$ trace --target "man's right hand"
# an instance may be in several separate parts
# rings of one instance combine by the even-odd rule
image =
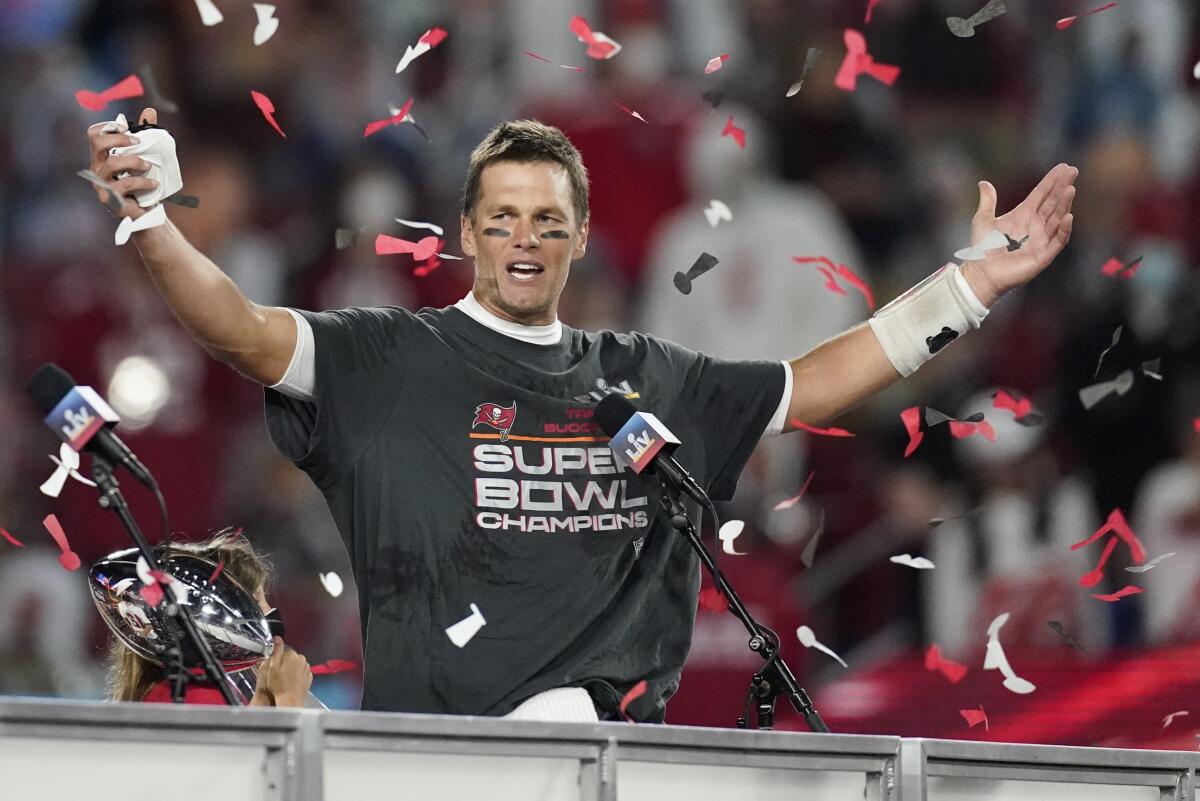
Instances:
[[[110,156],[110,149],[137,144],[136,134],[116,133],[104,133],[103,129],[109,123],[103,122],[88,127],[88,138],[91,157],[90,170],[109,183],[122,200],[122,205],[114,213],[117,218],[130,217],[136,219],[149,210],[141,208],[132,195],[156,188],[158,183],[144,176],[151,165],[137,156]],[[157,111],[152,108],[145,108],[139,118],[141,123],[157,124]],[[94,190],[103,205],[108,198],[107,193],[97,185]],[[126,172],[130,175],[117,180],[113,177]]]

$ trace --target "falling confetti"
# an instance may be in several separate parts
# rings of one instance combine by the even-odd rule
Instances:
[[[701,590],[699,594],[699,607],[707,611],[718,612],[725,612],[728,608],[728,601],[722,592],[716,587],[706,587]]]
[[[800,77],[796,82],[791,85],[784,96],[789,98],[800,92],[804,83],[808,78],[815,67],[818,60],[822,52],[822,48],[810,47],[807,51],[804,65],[803,65]]]
[[[417,242],[413,242],[379,233],[375,241],[375,251],[377,255],[411,254],[414,261],[426,261],[436,253],[442,245],[442,241],[435,236],[431,236],[423,238]]]
[[[1138,594],[1144,592],[1143,588],[1132,585],[1127,585],[1116,592],[1108,594],[1092,594],[1092,597],[1105,602],[1111,603],[1116,602],[1127,596]]]
[[[343,582],[338,573],[331,571],[327,573],[320,573],[319,578],[322,585],[328,594],[335,598],[340,597],[344,589]]]
[[[854,437],[854,434],[844,429],[833,427],[823,429],[811,426],[803,422],[796,419],[791,419],[790,422],[793,427],[806,431],[813,434],[834,437]]]
[[[1071,545],[1071,551],[1076,551],[1095,542],[1107,534],[1116,535],[1108,542],[1095,568],[1082,576],[1078,581],[1082,587],[1093,587],[1103,578],[1103,569],[1119,540],[1129,547],[1132,561],[1137,565],[1145,564],[1145,549],[1130,527],[1122,511],[1118,507],[1110,513],[1105,523],[1086,539]],[[1134,592],[1141,592],[1139,588]]]
[[[1143,256],[1139,256],[1128,262],[1124,263],[1114,257],[1109,259],[1102,265],[1101,270],[1102,275],[1109,277],[1118,277],[1124,279],[1132,279],[1142,265]]]
[[[425,229],[430,230],[438,236],[444,236],[444,231],[442,227],[432,223],[417,221],[411,221],[398,218],[394,218],[396,222],[411,228]]]
[[[524,53],[529,56],[537,60],[547,63],[553,63],[548,59],[533,51],[525,50]],[[559,67],[578,72],[583,72],[585,68],[571,65],[560,64]]]
[[[115,232],[114,237],[115,244],[119,246],[126,244],[133,233],[164,225],[167,220],[164,206],[160,203],[144,214],[135,219],[128,216],[122,218]]]
[[[798,503],[803,497],[812,481],[815,474],[815,470],[810,472],[797,495],[779,502],[774,507],[774,511],[778,511],[790,508]]]
[[[475,636],[482,627],[486,625],[486,621],[478,607],[475,603],[470,603],[471,615],[456,623],[445,630],[449,638],[456,647],[463,648]]]
[[[985,259],[988,252],[1007,247],[1008,239],[1006,235],[994,227],[980,242],[973,246],[958,250],[953,254],[954,258],[962,261]]]
[[[1177,555],[1177,552],[1170,552],[1154,558],[1144,564],[1126,566],[1123,570],[1133,573],[1143,573],[1152,569],[1162,562]]]
[[[704,215],[710,226],[715,228],[720,221],[732,222],[732,213],[728,206],[723,202],[716,199],[710,201],[709,207],[704,210]]]
[[[95,483],[81,475],[78,471],[80,464],[80,458],[77,452],[64,442],[60,444],[59,455],[56,459],[52,454],[48,457],[56,466],[55,471],[39,488],[42,493],[53,498],[58,498],[68,478],[74,478],[78,481],[89,486],[96,487]]]
[[[274,5],[262,3],[254,3],[253,7],[257,17],[257,23],[253,35],[253,42],[255,46],[260,46],[270,39],[278,29],[279,19],[273,16],[276,9]]]
[[[674,286],[684,295],[690,294],[693,281],[719,264],[718,259],[706,252],[702,252],[687,273],[677,271],[673,278]]]
[[[855,273],[847,266],[839,263],[836,268],[839,275],[863,295],[867,303],[869,309],[873,311],[875,308],[875,300],[872,292],[868,285]]]
[[[946,658],[941,654],[939,646],[933,644],[927,649],[924,660],[925,671],[938,671],[949,681],[954,684],[958,683],[964,678],[968,671],[967,666]]]
[[[215,26],[223,21],[223,16],[221,12],[211,0],[195,0],[195,4],[199,12],[203,26]]]
[[[1144,375],[1155,380],[1162,381],[1163,378],[1160,372],[1161,366],[1161,357],[1142,362],[1141,366],[1141,370]]]
[[[4,528],[0,527],[0,536],[16,547],[25,547],[23,543],[16,538]]]
[[[806,625],[802,625],[797,628],[796,633],[799,640],[802,645],[807,648],[815,648],[831,657],[841,664],[844,669],[849,667],[842,658],[832,650],[817,640],[814,633],[811,628]]]
[[[348,671],[357,667],[357,663],[352,661],[337,659],[331,659],[322,664],[316,665],[311,668],[312,675],[329,675]]]
[[[61,566],[68,571],[73,571],[79,568],[81,563],[79,556],[71,550],[66,534],[55,514],[49,514],[43,519],[43,524],[61,550],[58,560]]]
[[[217,565],[213,572],[209,575],[208,582],[210,584],[214,583],[224,570],[225,563],[222,559]]]
[[[1110,344],[1100,355],[1096,369],[1095,369],[1093,378],[1097,378],[1105,357],[1119,342],[1123,329],[1123,325],[1119,325],[1114,331],[1112,335]]]
[[[618,102],[614,101],[615,105],[626,113],[648,125],[648,121],[638,112]]]
[[[990,442],[996,442],[996,437],[994,429],[986,420],[979,422],[972,422],[952,420],[947,423],[952,436],[957,439],[964,439],[978,433]]]
[[[439,27],[435,27],[422,34],[415,46],[407,46],[405,51],[395,70],[396,75],[402,72],[413,60],[436,47],[446,38],[447,32]]]
[[[944,517],[937,517],[929,519],[929,526],[932,528],[949,521],[964,519],[976,515],[984,509],[981,505],[959,515]]]
[[[1042,419],[1041,415],[1033,410],[1032,403],[1028,397],[1017,400],[1005,390],[998,390],[993,396],[993,408],[1009,411],[1013,413],[1015,421],[1024,425],[1031,426],[1039,424]]]
[[[569,23],[570,30],[576,35],[579,40],[587,45],[586,53],[589,57],[599,60],[610,59],[618,54],[623,46],[602,33],[593,31],[583,16],[574,16]]]
[[[735,551],[734,540],[741,534],[744,529],[744,521],[738,520],[728,520],[719,528],[718,537],[722,544],[722,551],[729,555],[745,555],[744,552]]]
[[[706,65],[704,71],[705,74],[710,74],[721,69],[724,63],[729,57],[729,53],[724,53],[709,60]]]
[[[1078,650],[1082,653],[1086,653],[1086,649],[1067,633],[1062,623],[1056,620],[1047,621],[1048,626],[1058,634],[1065,644]]]
[[[1190,711],[1184,710],[1174,712],[1170,713],[1163,718],[1162,723],[1162,729],[1166,728],[1172,723],[1175,718],[1188,715]]]
[[[875,307],[875,300],[872,292],[868,285],[850,268],[843,264],[834,264],[832,260],[825,256],[793,256],[792,260],[798,264],[818,264],[817,268],[826,279],[825,287],[832,292],[843,295],[848,294],[837,282],[834,273],[852,286],[863,296],[872,311]]]
[[[988,639],[983,668],[987,670],[997,669],[1004,677],[1003,686],[1013,692],[1019,694],[1029,694],[1035,690],[1036,686],[1027,680],[1016,675],[1009,663],[1007,657],[999,640],[999,631],[1008,621],[1010,614],[1006,612],[999,615],[992,621],[987,630]]]
[[[735,125],[733,119],[732,113],[728,118],[724,128],[721,133],[722,137],[728,136],[732,138],[740,149],[745,149],[746,141],[744,130]]]
[[[75,97],[80,106],[87,110],[96,112],[101,111],[107,107],[108,103],[141,96],[145,93],[143,85],[139,77],[134,74],[128,76],[109,88],[99,93],[88,90],[80,90],[76,92]]]
[[[1063,30],[1069,27],[1081,16],[1085,16],[1094,14],[1115,7],[1118,2],[1111,2],[1086,12],[1082,15],[1069,16],[1056,21],[1055,25],[1058,30]]]
[[[364,128],[363,138],[368,137],[387,127],[400,124],[408,117],[413,103],[413,99],[411,96],[403,105],[403,106],[387,118],[370,122]]]
[[[845,91],[852,91],[856,88],[858,75],[866,74],[889,86],[894,84],[900,73],[900,68],[896,66],[876,63],[872,57],[866,50],[865,38],[855,29],[846,28],[843,37],[847,49],[847,53],[839,69],[834,82],[836,87]]]
[[[1084,407],[1089,410],[1102,400],[1114,393],[1122,397],[1133,387],[1134,377],[1132,370],[1125,370],[1112,380],[1101,382],[1084,387],[1079,390],[1079,397]]]
[[[916,406],[904,409],[899,415],[909,436],[909,441],[903,455],[905,459],[912,455],[923,441],[924,433],[920,428],[921,422],[921,414],[920,407]]]
[[[980,412],[973,413],[967,417],[960,420],[944,413],[932,407],[924,407],[924,418],[926,426],[931,427],[945,423],[961,422],[970,423],[978,423],[984,420],[984,414]]]
[[[823,508],[820,512],[819,521],[814,533],[804,547],[801,553],[801,560],[806,568],[811,568],[815,560],[815,556],[818,545],[824,530],[825,514]]]
[[[643,679],[633,686],[622,698],[620,702],[619,709],[621,716],[627,721],[631,723],[635,722],[627,713],[627,708],[631,703],[645,694],[647,690],[647,681]]]
[[[985,726],[986,731],[988,728],[988,720],[985,712],[981,706],[977,709],[960,709],[959,712],[971,729],[981,723]]]
[[[935,564],[927,558],[921,557],[914,557],[907,553],[902,554],[889,557],[889,561],[916,569],[935,569]]]
[[[255,90],[251,90],[251,95],[255,104],[260,110],[264,117],[271,125],[282,137],[287,138],[285,134],[274,117],[275,107],[271,100],[265,95]]]
[[[968,38],[974,35],[976,27],[1007,12],[1004,0],[990,0],[987,4],[969,18],[951,17],[946,18],[946,22],[951,33],[961,38]]]
[[[413,272],[416,277],[425,277],[440,267],[441,263],[436,254],[423,263],[416,266]]]

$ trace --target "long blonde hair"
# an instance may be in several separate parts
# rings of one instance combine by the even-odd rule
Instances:
[[[206,539],[195,543],[176,541],[169,542],[167,556],[178,554],[192,554],[224,564],[224,571],[251,593],[266,585],[270,569],[266,559],[255,550],[239,528],[226,528],[211,535]],[[142,701],[154,685],[166,678],[164,667],[145,658],[128,647],[116,636],[110,634],[110,647],[107,659],[107,683],[110,701]]]

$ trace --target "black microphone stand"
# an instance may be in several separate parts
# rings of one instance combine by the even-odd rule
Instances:
[[[739,728],[750,727],[749,710],[752,701],[756,699],[756,727],[760,729],[772,729],[774,724],[775,704],[779,696],[786,695],[796,711],[801,714],[813,732],[828,733],[828,729],[805,690],[799,685],[793,673],[779,654],[780,642],[774,631],[756,622],[736,592],[718,569],[712,556],[703,543],[697,530],[679,496],[679,490],[660,476],[663,506],[667,512],[671,526],[686,536],[713,579],[717,588],[728,601],[729,611],[740,620],[750,634],[749,648],[764,659],[764,663],[751,679],[744,712],[737,722]]]
[[[116,512],[150,569],[158,571],[160,567],[151,548],[139,528],[119,488],[119,482],[113,477],[113,465],[104,456],[93,454],[92,475],[101,493],[99,506]],[[179,603],[168,585],[163,598],[168,616],[177,624],[201,656],[206,677],[221,693],[227,705],[240,706],[230,686],[224,669],[199,631],[185,604]],[[184,662],[182,650],[178,636],[172,631],[173,643],[166,654],[168,678],[174,703],[183,703],[186,685],[194,679],[188,667]]]

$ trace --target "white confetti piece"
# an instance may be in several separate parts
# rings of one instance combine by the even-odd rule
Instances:
[[[1132,370],[1126,370],[1110,381],[1101,382],[1084,387],[1079,390],[1079,397],[1086,410],[1090,409],[1111,394],[1115,393],[1120,396],[1124,395],[1133,387],[1134,379]]]
[[[255,46],[260,46],[270,39],[278,29],[279,19],[273,16],[276,9],[274,5],[262,3],[254,3],[253,7],[257,16],[257,24],[253,36],[253,42]]]
[[[1035,690],[1036,686],[1027,680],[1016,675],[1009,663],[1007,657],[999,640],[999,631],[1007,622],[1010,617],[1009,613],[1003,613],[995,618],[988,627],[988,640],[983,668],[987,670],[998,669],[1004,677],[1003,686],[1013,692],[1019,694],[1029,694]]]
[[[816,640],[814,631],[806,625],[802,625],[797,628],[797,636],[802,645],[808,648],[815,648],[831,657],[840,663],[845,669],[849,666],[833,651],[823,644]]]
[[[921,557],[914,557],[909,554],[906,553],[890,557],[890,562],[911,567],[917,569],[935,569],[935,564],[927,558]]]
[[[734,541],[742,532],[744,528],[744,521],[738,520],[729,520],[721,526],[718,536],[722,544],[722,551],[729,555],[744,555],[744,552],[739,552],[734,549]]]
[[[1127,571],[1133,573],[1144,573],[1152,569],[1165,560],[1177,555],[1177,552],[1170,552],[1154,558],[1147,562],[1141,565],[1131,565],[1124,568]]]
[[[992,229],[977,245],[961,249],[954,253],[954,258],[963,261],[984,259],[988,251],[1007,247],[1008,240],[1004,233],[996,229]]]
[[[211,0],[195,0],[195,4],[199,12],[202,23],[206,26],[215,26],[223,21],[223,16],[221,12]]]
[[[710,226],[715,228],[721,220],[729,222],[732,221],[732,213],[728,206],[723,202],[716,199],[710,201],[709,207],[704,210],[704,214]]]
[[[476,604],[471,603],[470,607],[472,611],[471,615],[447,628],[446,632],[453,644],[460,648],[464,647],[478,632],[487,623]]]
[[[439,28],[435,27],[422,34],[415,46],[407,46],[404,54],[397,65],[395,72],[398,74],[408,67],[412,61],[431,50],[445,38],[446,32]]]
[[[53,498],[58,498],[68,477],[74,478],[78,481],[94,488],[96,484],[79,473],[80,455],[65,442],[60,444],[59,457],[50,454],[49,458],[56,466],[56,470],[39,488],[42,493]]]
[[[329,595],[335,598],[339,597],[342,593],[344,589],[343,581],[336,572],[331,571],[328,573],[321,573],[319,576],[322,585]]]
[[[1185,716],[1189,714],[1189,711],[1185,710],[1182,710],[1170,713],[1163,718],[1162,727],[1164,729],[1170,725],[1176,717]]]
[[[396,222],[412,228],[427,229],[439,236],[444,236],[444,231],[442,227],[432,223],[417,221],[411,221],[398,218],[394,218]],[[392,113],[395,115],[398,111]]]
[[[163,225],[166,221],[165,208],[160,204],[136,219],[126,217],[122,219],[115,233],[115,243],[119,246],[126,244],[132,233]]]

